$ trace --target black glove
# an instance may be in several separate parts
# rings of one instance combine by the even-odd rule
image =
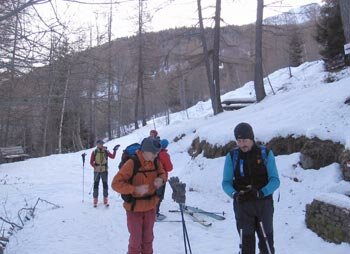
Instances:
[[[246,192],[244,191],[238,191],[233,194],[233,199],[240,203],[245,201],[248,200],[249,197],[248,196]]]
[[[233,199],[240,203],[243,202],[250,200],[254,200],[259,199],[264,197],[264,195],[262,191],[254,188],[250,188],[244,191],[235,192],[233,195]]]
[[[119,149],[120,145],[119,144],[115,146],[114,145],[113,151],[117,151]]]
[[[246,195],[250,197],[250,199],[259,199],[264,197],[264,193],[260,190],[257,189],[253,187],[249,187],[249,189],[245,191]]]
[[[256,188],[252,188],[248,191],[252,197],[255,198],[259,199],[264,197],[264,195],[262,191],[260,190],[254,189]]]

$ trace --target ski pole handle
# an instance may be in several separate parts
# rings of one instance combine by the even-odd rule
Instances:
[[[85,153],[81,154],[83,163],[83,167],[85,163],[85,158],[87,154],[84,152]]]

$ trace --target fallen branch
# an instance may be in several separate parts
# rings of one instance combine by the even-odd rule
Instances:
[[[11,222],[7,220],[2,217],[0,217],[0,220],[4,221],[5,223],[10,224],[13,228],[17,227],[19,229],[23,229],[23,227],[18,225],[15,223]]]
[[[21,217],[21,212],[25,210],[26,211],[30,211],[30,216],[33,217],[34,217],[34,212],[33,208],[23,208],[19,210],[17,214],[20,221],[23,227],[24,225],[24,223]],[[28,216],[26,215],[24,218],[28,220],[29,220]]]
[[[0,241],[9,242],[9,238],[1,236],[0,237]]]
[[[34,213],[36,208],[39,203],[40,202],[44,202],[53,206],[54,206],[54,209],[60,208],[61,206],[55,204],[43,199],[39,198],[38,198],[33,208],[22,208],[19,210],[17,214],[19,219],[21,222],[22,226],[24,226],[24,223],[21,216],[21,212],[24,211],[29,211],[29,216],[33,218],[34,218]],[[24,218],[27,220],[30,220],[30,217],[29,219],[28,214],[26,214]]]
[[[36,208],[37,204],[38,206],[39,201],[48,203],[49,204],[53,206],[54,206],[55,209],[60,208],[62,207],[60,206],[55,204],[43,199],[39,198],[38,199],[36,203],[33,208],[33,215]]]

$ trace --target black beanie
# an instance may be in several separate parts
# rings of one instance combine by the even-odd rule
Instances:
[[[247,123],[242,122],[237,125],[234,130],[234,133],[236,140],[241,139],[249,139],[254,140],[254,135],[252,127]]]

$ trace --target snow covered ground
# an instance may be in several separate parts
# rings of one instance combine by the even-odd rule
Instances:
[[[217,116],[212,116],[210,102],[201,102],[188,110],[189,120],[184,112],[171,114],[171,125],[164,126],[165,118],[159,118],[154,121],[160,136],[170,141],[169,149],[174,165],[174,170],[169,176],[179,176],[180,180],[187,184],[187,204],[216,212],[226,212],[226,221],[217,221],[205,218],[214,224],[210,227],[206,228],[186,217],[188,231],[193,253],[210,254],[214,253],[223,254],[238,252],[239,237],[236,231],[231,199],[222,191],[221,184],[224,158],[206,159],[200,155],[192,160],[187,151],[193,139],[199,137],[213,144],[224,144],[234,139],[233,130],[236,124],[242,121],[248,122],[253,126],[257,140],[268,141],[274,136],[303,135],[338,141],[350,148],[350,106],[343,103],[350,94],[350,68],[336,75],[338,82],[323,83],[326,74],[322,70],[322,62],[310,62],[293,69],[293,77],[289,78],[288,69],[282,69],[270,75],[271,82],[277,94],[273,96],[270,87],[266,86],[268,97],[262,102],[234,112],[225,112]],[[87,161],[83,170],[81,155],[85,151],[90,156],[92,149],[84,151],[62,155],[55,155],[14,163],[0,165],[0,216],[21,225],[16,212],[24,207],[32,207],[39,197],[60,206],[56,208],[44,202],[39,202],[36,208],[34,219],[25,222],[24,228],[13,234],[6,250],[6,254],[37,254],[41,253],[54,254],[93,254],[126,253],[128,240],[125,211],[122,207],[122,200],[118,194],[110,190],[110,208],[101,205],[93,209],[91,192],[93,173]],[[350,183],[342,181],[339,165],[333,164],[319,170],[304,170],[294,165],[298,162],[299,153],[278,157],[276,159],[282,185],[275,195],[275,214],[274,221],[276,254],[341,254],[350,253],[350,245],[345,243],[338,245],[326,242],[306,228],[304,221],[305,205],[309,203],[316,197],[333,198],[334,202],[350,207],[349,199],[339,198],[335,193],[350,193]],[[157,222],[155,227],[154,253],[184,254],[181,222]],[[153,125],[150,121],[149,125],[122,138],[111,141],[106,144],[110,150],[117,144],[122,144],[115,160],[110,160],[109,181],[115,175],[122,149],[130,143],[141,141],[148,134]],[[165,199],[160,209],[170,220],[180,220],[179,213],[169,213],[168,209],[177,209],[178,205],[171,200],[171,189],[168,185]],[[254,97],[253,83],[249,82],[243,87],[222,96],[223,98]],[[0,227],[6,236],[9,225],[0,221]],[[174,143],[173,139],[182,134],[186,135],[179,141]],[[83,195],[83,173],[85,182]],[[280,202],[276,201],[280,191]],[[300,182],[292,181],[295,176]]]

